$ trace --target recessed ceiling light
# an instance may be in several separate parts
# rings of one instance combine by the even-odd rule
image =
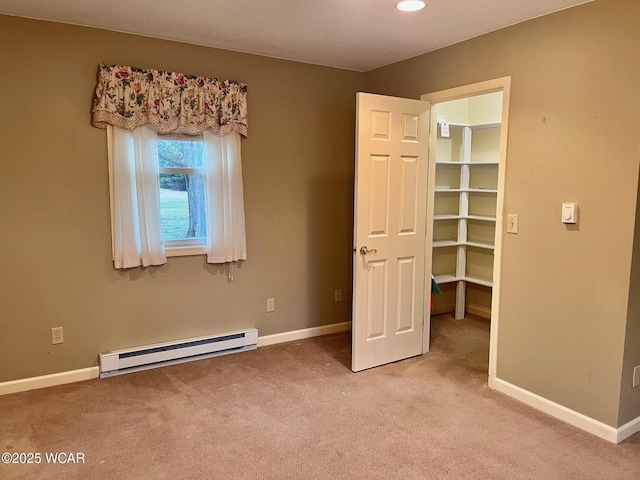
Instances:
[[[424,1],[416,0],[404,0],[399,2],[396,6],[399,10],[404,11],[409,11],[409,12],[421,10],[426,5]]]

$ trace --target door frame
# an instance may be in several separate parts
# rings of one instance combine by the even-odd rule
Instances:
[[[503,92],[499,163],[498,170],[498,190],[496,204],[496,231],[494,256],[489,356],[488,386],[494,388],[497,368],[499,315],[501,283],[504,197],[506,180],[506,166],[508,134],[511,76],[499,78],[421,95],[420,99],[431,103],[431,110],[428,159],[429,163],[428,179],[427,232],[426,272],[432,272],[432,234],[434,210],[433,206],[437,128],[437,121],[436,104],[464,98],[501,91]],[[429,352],[431,311],[425,307],[424,326],[423,353]]]

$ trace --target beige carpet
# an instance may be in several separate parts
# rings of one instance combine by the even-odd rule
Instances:
[[[445,315],[435,320],[431,354],[355,374],[350,372],[350,335],[340,334],[261,348],[255,351],[127,375],[0,397],[0,450],[11,452],[42,452],[43,458],[39,465],[0,465],[0,479],[455,479],[640,479],[640,435],[616,446],[567,425],[487,388],[488,324],[475,320],[456,321]],[[83,452],[85,464],[52,465],[45,462],[44,452]]]

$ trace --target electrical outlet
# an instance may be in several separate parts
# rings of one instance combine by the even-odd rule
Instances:
[[[59,327],[53,327],[51,330],[52,340],[52,344],[60,344],[64,342],[63,327],[61,326]]]
[[[342,290],[340,289],[335,289],[334,295],[335,301],[336,302],[341,302],[342,300]]]
[[[275,311],[275,299],[273,298],[268,298],[267,301],[267,313],[270,313]]]
[[[640,386],[640,366],[636,366],[633,371],[633,387],[637,387]]]

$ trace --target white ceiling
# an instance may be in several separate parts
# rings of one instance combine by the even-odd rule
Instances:
[[[359,71],[366,71],[463,41],[523,21],[587,2],[592,0],[427,0],[427,8],[415,13],[400,12],[395,8],[396,0],[93,0],[0,0],[0,13],[95,27],[280,58]]]

